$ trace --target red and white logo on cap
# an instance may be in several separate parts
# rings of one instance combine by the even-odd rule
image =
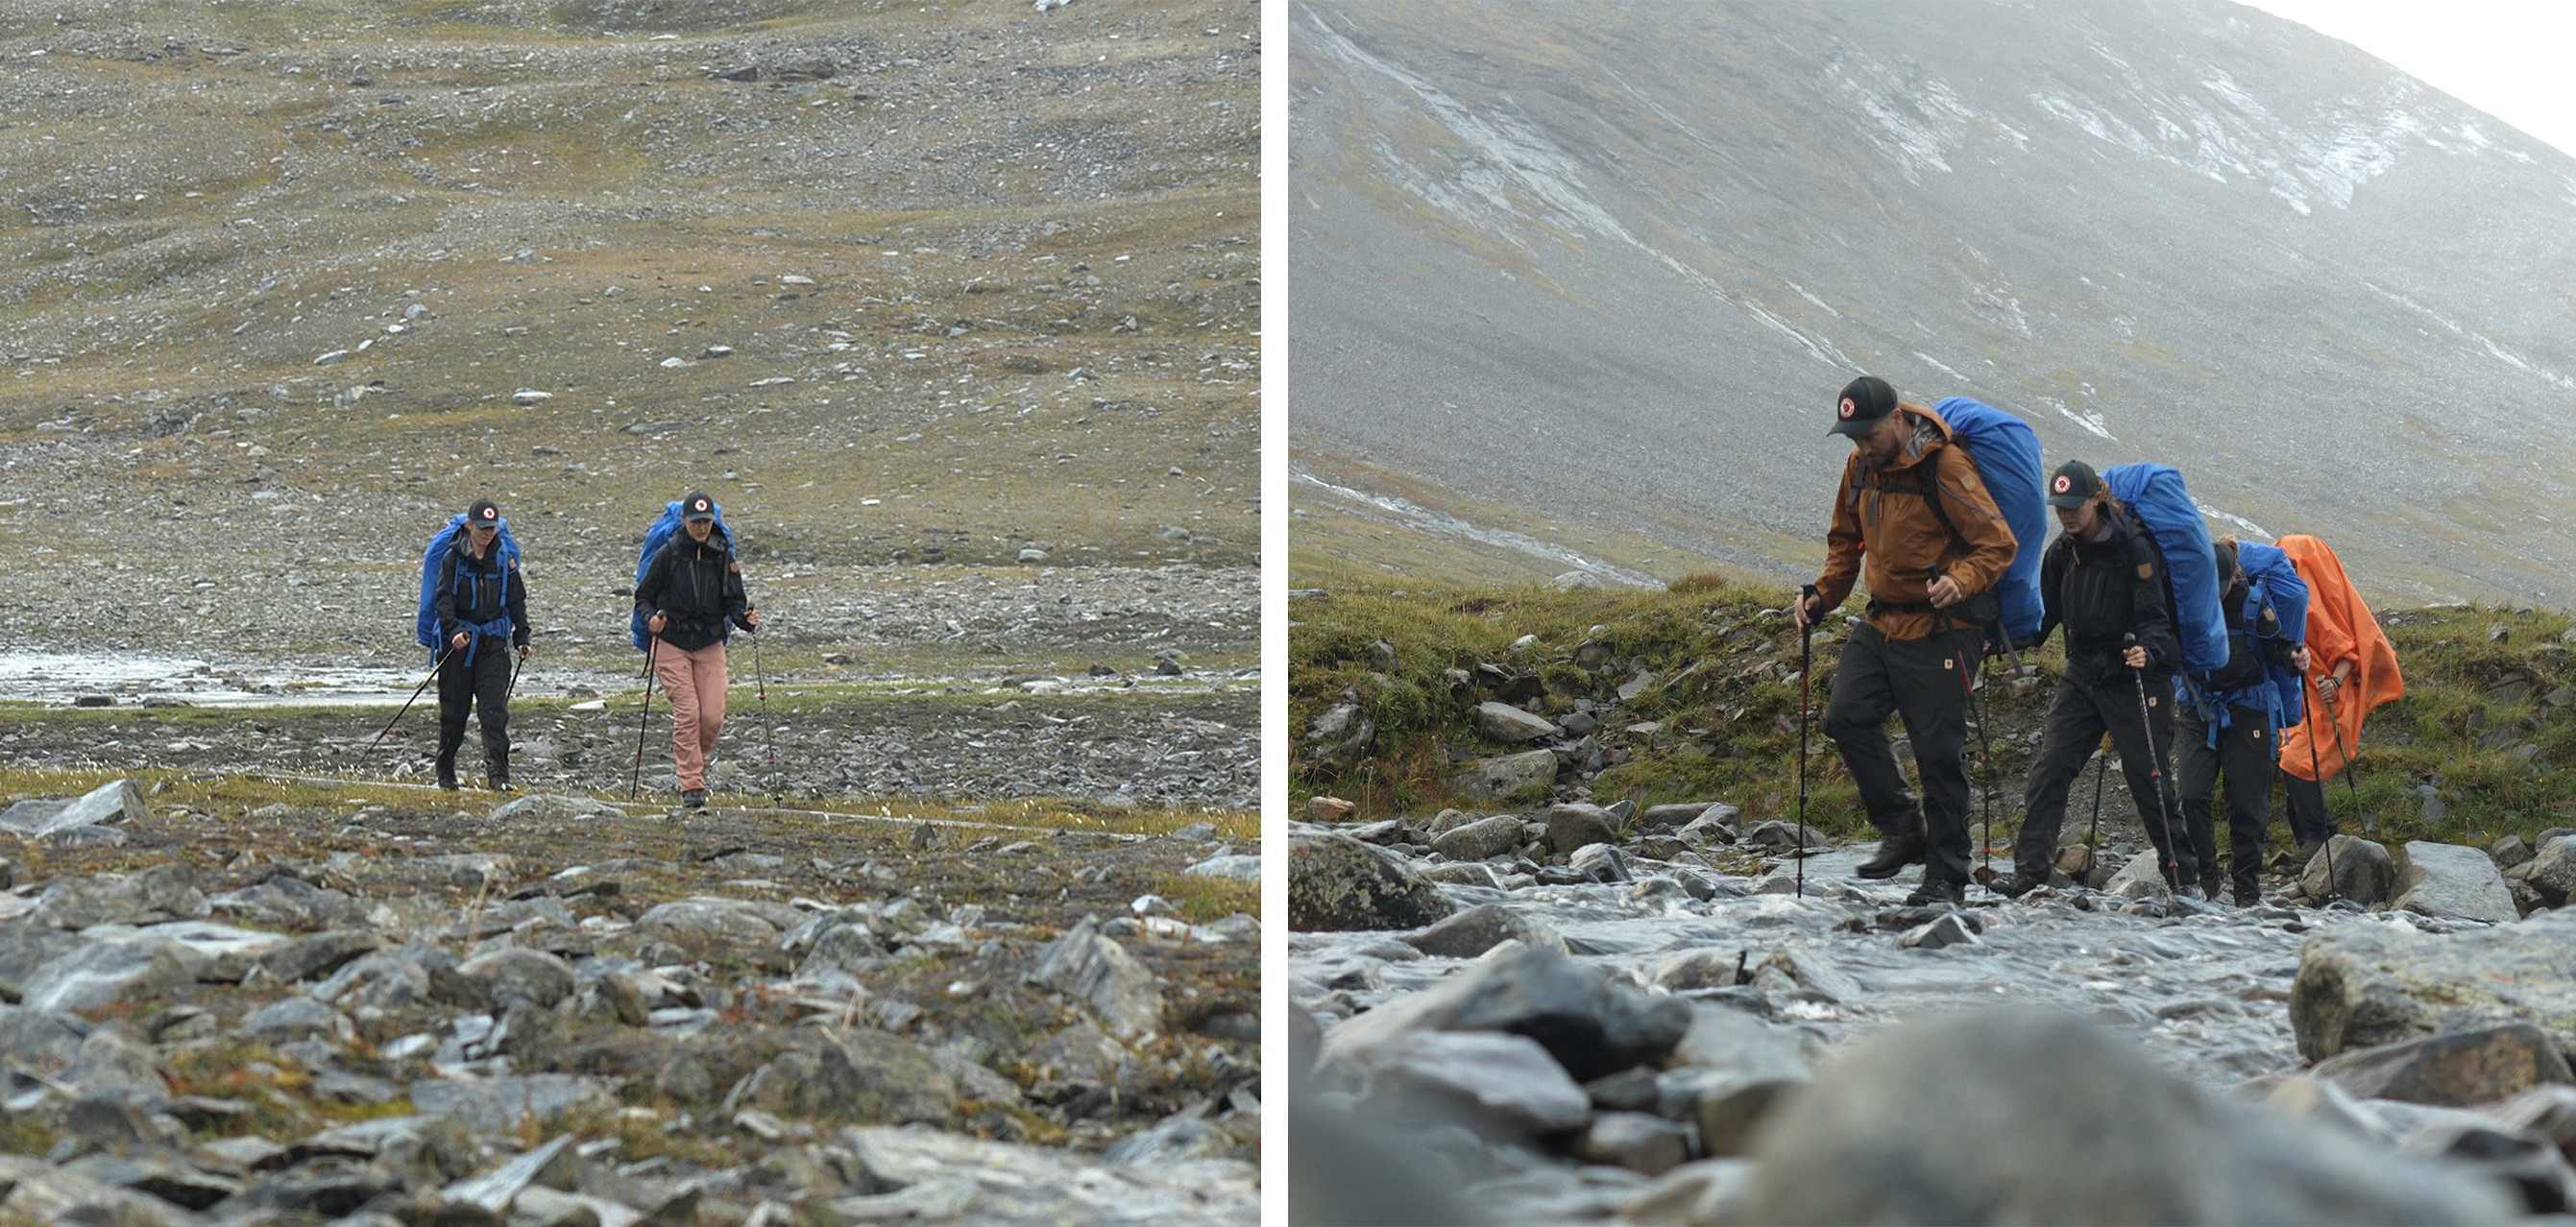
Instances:
[[[703,498],[692,501],[691,511],[705,511],[709,510],[709,501]]]
[[[489,506],[485,506],[481,511],[481,519],[488,521],[493,521],[497,519],[497,508]]]
[[[2061,474],[2055,477],[2053,484],[2053,493],[2064,494],[2071,492],[2072,481],[2070,476]]]
[[[1838,417],[1847,420],[1853,418],[1856,412],[1856,404],[1851,398],[1845,397],[1840,400],[1838,407]]]

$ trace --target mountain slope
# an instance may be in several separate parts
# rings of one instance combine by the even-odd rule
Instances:
[[[2337,543],[2369,590],[2396,599],[2507,597],[2563,603],[2576,491],[2557,425],[2576,405],[2564,229],[2576,219],[2576,162],[2342,44],[2238,5],[1304,5],[1292,10],[1291,409],[1300,464],[1312,472],[1375,466],[1482,501],[1657,541],[1667,578],[1703,559],[1790,579],[1814,567],[1843,444],[1823,438],[1831,394],[1857,370],[1884,374],[1913,400],[1972,394],[2032,421],[2050,457],[2178,464],[2220,527],[2260,535],[2313,532]]]

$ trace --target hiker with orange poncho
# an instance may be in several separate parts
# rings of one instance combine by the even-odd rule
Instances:
[[[2305,640],[2308,719],[2283,731],[2279,745],[2291,835],[2303,858],[2334,832],[2334,821],[2326,805],[2324,782],[2345,771],[2359,744],[2364,719],[2373,709],[2403,696],[2404,688],[2393,646],[2346,575],[2338,557],[2326,543],[2312,536],[2292,535],[2274,543],[2290,558],[2310,591]]]

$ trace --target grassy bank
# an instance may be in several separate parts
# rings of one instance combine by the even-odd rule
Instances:
[[[1360,803],[1360,818],[1431,814],[1448,805],[1492,811],[1540,802],[1537,792],[1500,800],[1462,796],[1451,777],[1464,760],[1522,749],[1481,736],[1471,712],[1497,691],[1472,679],[1483,664],[1535,678],[1542,692],[1519,706],[1559,720],[1589,700],[1598,710],[1605,767],[1584,783],[1596,803],[1726,799],[1755,819],[1785,815],[1795,803],[1800,701],[1799,638],[1785,611],[1788,591],[1706,582],[1662,592],[1337,589],[1293,601],[1290,626],[1292,735],[1297,739],[1296,802],[1324,792]],[[2338,777],[2328,794],[2347,831],[2368,825],[2391,844],[2415,838],[2483,844],[2503,835],[2576,824],[2576,777],[2557,769],[2576,760],[2576,672],[2565,614],[2459,606],[2383,612],[2409,691],[2370,719],[2349,787]],[[1994,664],[1986,730],[1995,760],[1994,816],[1998,843],[2019,820],[2022,785],[2063,656],[2055,642],[2028,659],[2036,678],[2014,683]],[[1815,636],[1809,821],[1844,836],[1866,831],[1849,778],[1821,734],[1820,718],[1847,623]],[[1377,730],[1371,753],[1346,766],[1325,761],[1330,742],[1307,736],[1315,717],[1346,701]],[[2422,789],[2430,787],[2441,816],[2428,822]]]

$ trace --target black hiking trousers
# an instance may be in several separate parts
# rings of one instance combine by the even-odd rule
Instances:
[[[2194,707],[2185,703],[2177,710],[2173,765],[2189,842],[2198,864],[2207,867],[2213,887],[2218,858],[2215,840],[2213,797],[2219,778],[2224,776],[2230,845],[2229,878],[2238,894],[2259,892],[2259,876],[2269,819],[2271,791],[2276,767],[2268,712],[2231,704],[2228,726],[2219,731],[2217,747],[2209,746],[2208,725]]]
[[[1964,755],[1969,682],[1982,650],[1977,631],[1938,633],[1921,640],[1895,641],[1864,623],[1854,629],[1841,654],[1824,717],[1824,732],[1835,744],[1856,785],[1868,817],[1885,837],[1921,833],[1927,837],[1926,881],[1965,884],[1970,878],[1969,775]],[[1923,788],[1920,800],[1908,785],[1883,726],[1891,713],[1903,716]]]
[[[507,637],[476,636],[469,653],[466,649],[450,652],[439,670],[440,721],[439,762],[452,766],[464,739],[469,708],[479,708],[481,735],[488,766],[506,776],[509,750],[507,699],[515,651]]]
[[[2169,885],[2198,884],[2198,861],[2182,831],[2166,829],[2179,822],[2165,806],[2172,793],[2159,794],[2150,767],[2171,750],[2173,723],[2170,675],[2160,672],[2142,675],[2113,661],[2091,671],[2072,664],[2055,692],[2037,759],[2027,780],[2024,822],[2015,845],[2016,872],[2027,878],[2045,881],[2054,867],[2069,789],[2108,732],[2122,760],[2125,779],[2142,824],[2160,857],[2169,858],[2177,867],[2167,875]],[[2142,723],[2140,685],[2149,704]]]
[[[2322,782],[2305,779],[2285,770],[2279,773],[2284,785],[2285,813],[2294,847],[2303,847],[2322,842],[2335,832],[2336,823],[2328,805]]]

